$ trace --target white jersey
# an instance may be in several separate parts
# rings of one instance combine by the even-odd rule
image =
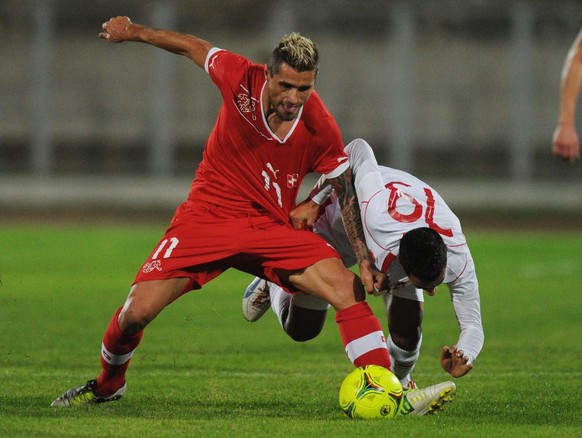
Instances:
[[[436,191],[424,182],[406,172],[378,165],[370,146],[364,140],[354,140],[345,149],[354,173],[356,190],[360,206],[366,242],[379,269],[390,276],[390,293],[406,298],[423,301],[423,292],[414,288],[408,281],[406,274],[397,259],[401,237],[407,232],[417,227],[429,227],[439,232],[447,246],[447,265],[444,281],[449,289],[461,331],[457,347],[465,352],[472,362],[480,352],[484,339],[481,317],[478,284],[472,258],[459,220]],[[344,229],[340,210],[335,193],[329,193],[329,199],[325,211],[314,226],[315,232],[321,235],[339,251],[347,267],[357,262]],[[318,204],[323,200],[313,197]]]

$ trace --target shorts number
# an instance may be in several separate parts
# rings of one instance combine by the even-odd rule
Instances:
[[[179,241],[176,237],[171,237],[169,240],[170,241],[170,245],[169,246],[166,250],[163,256],[163,258],[168,258],[170,257],[172,252],[176,247],[178,245]],[[152,257],[152,261],[158,259],[159,254],[163,251],[167,244],[168,243],[168,239],[164,239],[160,244],[154,253]]]
[[[385,185],[390,190],[390,194],[388,202],[388,212],[393,219],[399,222],[406,223],[410,223],[415,222],[421,218],[424,211],[424,219],[428,226],[439,233],[448,237],[452,237],[453,233],[452,229],[444,229],[434,222],[435,201],[433,192],[428,188],[424,187],[424,192],[426,196],[426,206],[424,207],[418,200],[411,196],[400,191],[397,186],[411,187],[410,185],[402,182],[392,182]],[[408,214],[403,214],[397,210],[397,203],[400,198],[405,198],[414,206],[414,210]]]

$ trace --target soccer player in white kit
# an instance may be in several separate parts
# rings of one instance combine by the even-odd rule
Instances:
[[[386,342],[391,356],[392,369],[405,388],[415,386],[410,376],[419,356],[422,340],[422,323],[425,293],[433,296],[439,283],[445,283],[448,287],[460,330],[459,338],[455,344],[443,346],[440,359],[442,368],[454,377],[461,377],[470,371],[485,341],[481,318],[479,289],[473,260],[459,220],[436,191],[421,180],[406,172],[378,165],[370,145],[363,140],[357,139],[345,147],[355,178],[355,185],[360,206],[366,241],[378,268],[390,276],[389,290],[377,292],[384,299],[390,334]],[[257,278],[248,286],[243,299],[243,312],[248,321],[257,321],[271,305],[285,331],[296,341],[306,341],[319,335],[325,321],[328,304],[319,298],[300,294],[288,294],[276,285]],[[344,228],[336,197],[331,188],[318,185],[292,215],[296,227],[313,226],[313,230],[327,240],[341,255],[346,266],[352,266],[356,261]],[[415,264],[421,261],[425,266],[410,267],[410,257]],[[430,279],[424,278],[423,272],[434,271]],[[348,344],[346,351],[351,354]]]

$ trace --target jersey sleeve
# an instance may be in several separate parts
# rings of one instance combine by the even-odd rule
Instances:
[[[321,176],[313,188],[310,192],[309,196],[314,202],[320,206],[326,202],[330,196],[333,190],[332,186],[326,183],[326,179],[325,176]]]
[[[304,124],[304,130],[314,141],[310,147],[310,159],[313,165],[310,171],[321,174],[327,179],[337,178],[349,168],[349,162],[344,150],[344,145],[339,127],[335,119],[328,110],[318,94],[315,90],[305,104],[302,113],[301,118]]]
[[[204,68],[206,72],[210,74],[209,69],[209,65],[214,63],[213,62],[214,58],[215,60],[215,55],[216,53],[224,50],[217,47],[213,47],[208,53],[205,61],[205,65]]]
[[[335,178],[339,176],[345,172],[349,167],[349,163],[347,159],[346,158],[343,162],[339,162],[339,164],[332,170],[328,172],[323,174],[323,175],[326,179],[330,179]]]
[[[460,276],[452,283],[448,285],[454,309],[460,329],[459,339],[456,345],[458,349],[463,351],[469,358],[469,363],[473,363],[479,354],[484,344],[484,334],[481,316],[479,287],[472,258],[469,256],[466,268],[461,276]]]
[[[354,182],[356,189],[357,196],[360,202],[368,200],[376,193],[384,189],[384,184],[376,158],[370,145],[365,141],[361,139],[355,139],[346,146],[345,151],[347,155],[354,174]]]
[[[245,66],[250,65],[251,61],[240,55],[216,47],[209,50],[205,63],[205,69],[214,83],[217,85],[224,97],[227,90],[233,90],[240,82],[240,72],[246,71]]]
[[[384,185],[381,173],[373,151],[370,145],[362,139],[356,139],[349,143],[344,150],[348,158],[348,160],[354,174],[354,183],[356,188],[357,196],[360,201],[367,201],[376,193],[384,189]],[[313,201],[320,205],[325,202],[331,193],[331,186],[324,186],[320,179],[310,194]],[[321,190],[317,190],[318,185],[322,187]]]

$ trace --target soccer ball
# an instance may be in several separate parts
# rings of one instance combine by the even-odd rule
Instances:
[[[378,418],[393,418],[400,413],[400,409],[403,404],[404,396],[403,388],[397,377],[390,371],[380,366],[374,365],[356,368],[346,376],[340,388],[339,397],[339,404],[342,410],[351,418],[373,419]]]

